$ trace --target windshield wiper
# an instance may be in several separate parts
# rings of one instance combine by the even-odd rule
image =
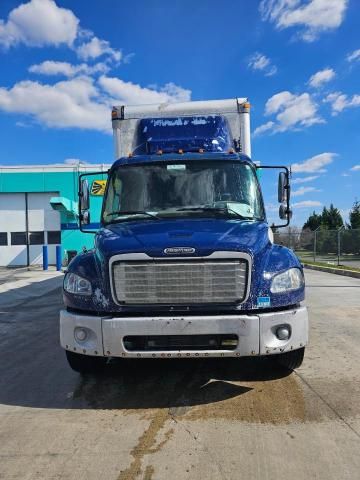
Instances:
[[[255,217],[244,216],[232,209],[227,207],[226,208],[216,207],[203,207],[199,206],[197,207],[186,207],[178,208],[177,211],[195,211],[214,212],[218,212],[225,213],[230,212],[234,214],[239,218],[245,220],[253,220],[254,218]]]
[[[144,215],[148,216],[157,220],[160,220],[160,218],[156,215],[149,212],[140,210],[135,210],[137,211],[115,211],[107,214],[107,216],[114,215],[121,215],[125,216],[134,215]]]

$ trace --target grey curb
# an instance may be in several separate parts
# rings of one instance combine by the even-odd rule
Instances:
[[[355,278],[360,278],[360,272],[338,268],[329,267],[312,265],[306,264],[304,262],[303,266],[308,269],[319,271],[336,274]]]

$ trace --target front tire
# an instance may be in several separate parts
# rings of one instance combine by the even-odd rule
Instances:
[[[289,370],[293,370],[299,368],[303,362],[305,350],[305,347],[299,349],[290,351],[275,356],[278,363]]]
[[[89,356],[85,355],[71,352],[66,349],[66,356],[68,363],[73,370],[77,372],[82,374],[99,372],[104,368],[108,358],[102,357]]]

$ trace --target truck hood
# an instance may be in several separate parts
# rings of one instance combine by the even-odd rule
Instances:
[[[207,256],[216,251],[239,251],[247,253],[252,257],[252,276],[249,299],[235,309],[251,310],[259,308],[258,298],[269,297],[273,308],[298,304],[304,299],[304,287],[292,292],[271,294],[271,284],[273,276],[292,268],[302,268],[300,262],[292,251],[280,245],[272,244],[269,238],[269,228],[267,223],[236,220],[219,219],[153,220],[148,220],[115,224],[100,230],[95,237],[95,249],[80,253],[69,263],[68,272],[77,274],[91,282],[94,294],[90,296],[74,295],[64,291],[64,301],[68,307],[87,311],[96,310],[100,312],[137,311],[137,307],[116,305],[112,298],[109,270],[109,260],[112,255],[130,253],[144,253],[153,257],[171,258],[170,254],[165,254],[164,249],[174,247],[190,247],[196,250],[191,256]],[[202,311],[203,306],[193,306],[193,311]],[[169,311],[169,306],[159,307],[160,311]],[[189,259],[189,254],[185,252]]]
[[[97,235],[96,244],[97,249],[101,256],[108,258],[116,254],[144,252],[151,256],[158,257],[164,256],[164,249],[174,247],[189,247],[195,249],[194,256],[206,256],[215,251],[225,250],[236,251],[243,251],[255,255],[270,244],[268,232],[270,227],[264,222],[259,222],[223,219],[174,219],[170,220],[151,220],[126,222],[111,225],[101,230]]]

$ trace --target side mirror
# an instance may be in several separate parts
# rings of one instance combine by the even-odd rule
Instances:
[[[89,212],[90,207],[89,184],[87,179],[81,179],[79,186],[79,215],[80,231],[83,224],[84,225],[88,225],[90,222],[90,210]]]
[[[82,225],[88,225],[90,222],[90,214],[89,210],[86,210],[81,213],[80,221]]]
[[[106,181],[103,176],[108,175],[109,171],[99,171],[95,172],[81,173],[78,178],[78,209],[79,227],[81,232],[86,233],[97,234],[97,229],[93,226],[88,227],[88,229],[82,228],[86,225],[90,225],[90,193],[93,195],[100,195],[99,191],[101,191],[101,197],[105,188]],[[98,188],[93,188],[91,192],[90,191],[89,180],[85,177],[89,176],[96,177],[99,179],[92,182],[92,186]],[[99,198],[96,200],[95,198],[95,203],[99,203]]]
[[[80,183],[79,195],[80,209],[81,212],[89,210],[90,205],[89,196],[89,184],[87,179],[82,179]]]
[[[278,202],[281,203],[286,202],[290,192],[289,191],[289,186],[288,177],[285,172],[281,172],[279,173],[278,182]]]
[[[278,176],[278,200],[280,204],[279,211],[279,216],[281,220],[285,220],[286,222],[282,224],[278,225],[272,225],[273,230],[280,228],[286,227],[289,225],[292,215],[292,211],[290,207],[290,177],[291,173],[288,167],[281,165],[261,165],[261,167],[257,165],[256,168],[261,170],[266,169],[282,169]]]
[[[287,205],[283,204],[281,204],[279,208],[279,216],[281,220],[285,220],[286,219],[290,220],[292,217],[292,212],[291,208],[288,208]]]

